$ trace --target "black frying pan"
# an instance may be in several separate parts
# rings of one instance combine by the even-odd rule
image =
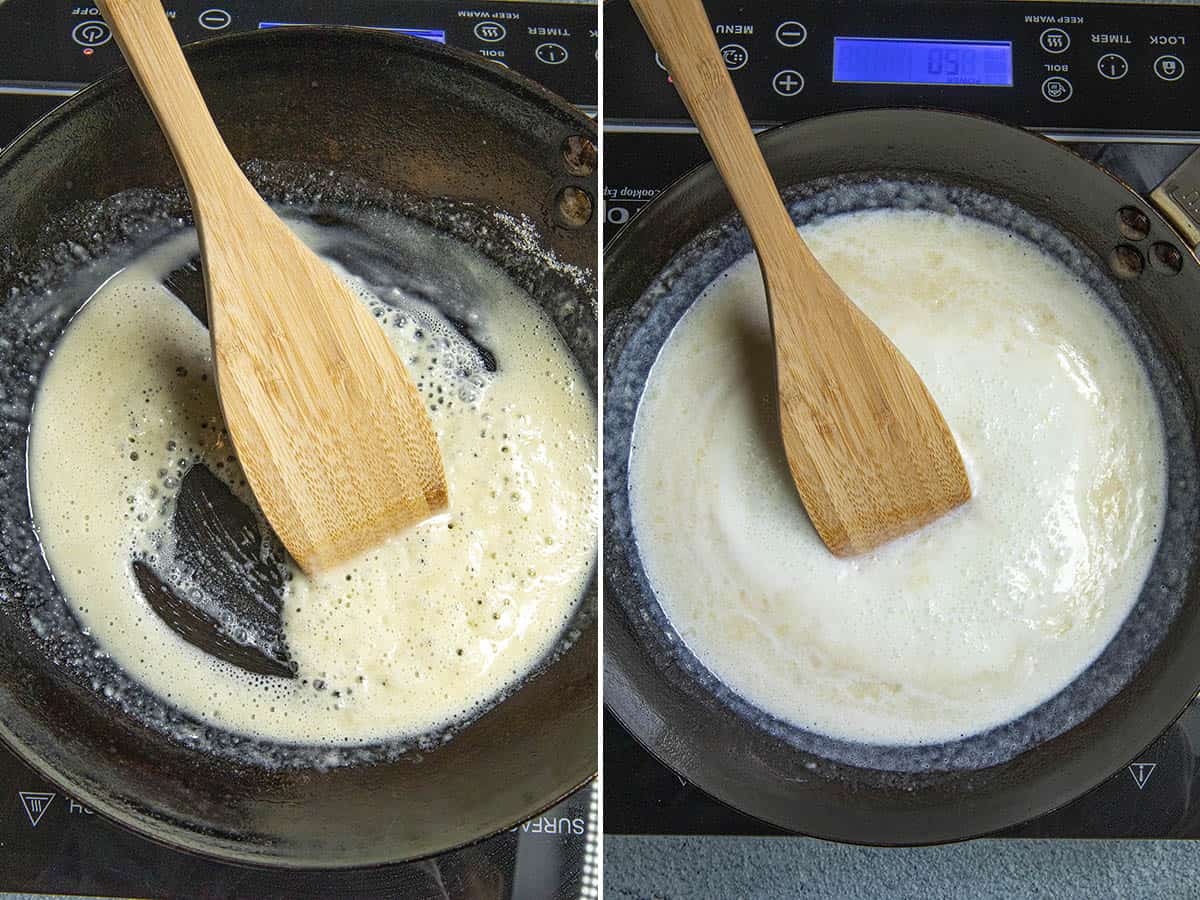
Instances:
[[[934,205],[949,196],[960,211],[997,223],[1034,240],[1090,282],[1115,312],[1142,335],[1143,352],[1162,362],[1154,378],[1169,433],[1170,481],[1167,527],[1144,591],[1118,635],[1092,666],[1059,695],[1015,722],[963,740],[926,748],[868,748],[815,735],[762,714],[719,683],[673,634],[646,581],[629,521],[627,471],[632,423],[648,368],[681,311],[718,272],[751,248],[715,168],[706,163],[678,181],[620,232],[605,254],[605,697],[612,711],[647,748],[687,779],[736,808],[787,829],[835,840],[882,844],[929,843],[982,835],[1045,813],[1077,797],[1131,760],[1174,721],[1200,685],[1200,590],[1196,407],[1200,392],[1200,261],[1157,209],[1099,168],[1047,140],[988,120],[944,112],[888,109],[838,114],[776,129],[759,138],[765,157],[799,221],[826,212],[899,204]]]
[[[31,542],[24,453],[32,389],[28,381],[6,382],[0,455],[0,737],[65,792],[118,822],[172,845],[234,861],[292,866],[333,867],[376,864],[428,855],[499,832],[550,806],[596,773],[595,582],[572,625],[579,639],[511,696],[444,745],[366,748],[358,765],[324,769],[315,751],[308,765],[275,766],[271,747],[262,747],[262,764],[245,763],[238,736],[215,734],[184,744],[119,711],[93,688],[86,670],[69,664],[71,653],[91,653]],[[467,54],[399,36],[364,31],[290,28],[214,40],[189,49],[189,61],[233,155],[275,163],[273,192],[311,198],[336,171],[332,200],[397,206],[487,253],[548,309],[586,374],[594,382],[597,321],[594,276],[596,229],[589,207],[595,192],[594,126],[586,117],[526,79]],[[0,157],[0,327],[9,328],[21,315],[13,297],[59,268],[48,260],[89,254],[110,240],[137,240],[137,231],[121,232],[142,203],[136,196],[118,212],[103,198],[132,188],[177,186],[180,178],[149,110],[124,70],[93,86],[39,122]],[[0,345],[0,372],[41,360],[58,326],[37,337],[29,330]],[[583,270],[582,280],[549,270],[518,232],[497,225],[494,209],[528,220],[542,248]],[[177,194],[159,213],[187,214],[182,195]],[[145,708],[169,718],[173,713],[148,695]],[[447,216],[441,197],[457,203]]]

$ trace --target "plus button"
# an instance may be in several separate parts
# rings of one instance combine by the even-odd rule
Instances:
[[[776,73],[772,82],[773,88],[779,96],[790,97],[798,94],[804,89],[804,78],[798,71],[786,69]]]

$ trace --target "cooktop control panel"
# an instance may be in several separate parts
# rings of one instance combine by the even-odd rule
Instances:
[[[884,106],[933,106],[987,115],[1042,132],[1066,135],[1089,132],[1145,134],[1184,138],[1200,136],[1200,9],[1183,5],[992,0],[759,0],[753,3],[704,0],[723,58],[753,123],[764,126],[847,109]],[[628,0],[613,0],[605,5],[606,58],[604,91],[606,128],[651,127],[668,128],[687,124],[687,115],[664,66],[640,28]]]
[[[593,115],[597,104],[598,34],[596,5],[590,3],[526,2],[509,0],[479,5],[449,0],[340,0],[178,0],[165,4],[178,37],[186,43],[231,33],[310,24],[347,25],[382,29],[467,50],[523,73]],[[36,116],[122,63],[120,52],[96,6],[37,0],[0,0],[0,148]]]

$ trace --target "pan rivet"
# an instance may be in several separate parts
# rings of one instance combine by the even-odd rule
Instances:
[[[1148,216],[1140,210],[1134,207],[1124,207],[1119,210],[1118,217],[1118,223],[1121,234],[1129,240],[1139,241],[1145,238],[1149,233],[1151,225]]]
[[[577,135],[571,135],[562,144],[562,154],[567,171],[571,174],[579,176],[591,175],[596,171],[597,157],[597,151],[593,142],[584,137]]]
[[[1111,252],[1108,259],[1111,270],[1117,277],[1126,280],[1136,278],[1143,272],[1145,265],[1144,256],[1135,248],[1128,245],[1117,245]]]
[[[593,209],[593,203],[589,194],[580,188],[572,186],[567,186],[560,191],[556,199],[556,218],[559,224],[569,228],[578,228],[587,224],[591,220]]]
[[[1155,270],[1168,275],[1178,275],[1182,269],[1183,263],[1183,254],[1178,248],[1171,244],[1164,242],[1155,242],[1151,248],[1150,261]]]

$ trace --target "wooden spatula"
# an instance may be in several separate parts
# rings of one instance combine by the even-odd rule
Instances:
[[[817,261],[797,233],[759,149],[739,101],[700,0],[633,0],[633,6],[700,132],[748,228],[757,251],[768,298],[775,349],[780,427],[790,470],[802,500],[819,535],[832,552],[840,556],[861,553],[918,528],[970,499],[970,485],[953,436],[919,376],[884,334],[849,299]]]
[[[335,565],[447,506],[447,489],[439,450],[423,401],[376,320],[332,272],[277,217],[249,183],[224,144],[190,72],[159,0],[104,0],[99,5],[172,150],[186,183],[200,238],[217,384],[226,425],[261,509],[296,562],[309,573]]]

